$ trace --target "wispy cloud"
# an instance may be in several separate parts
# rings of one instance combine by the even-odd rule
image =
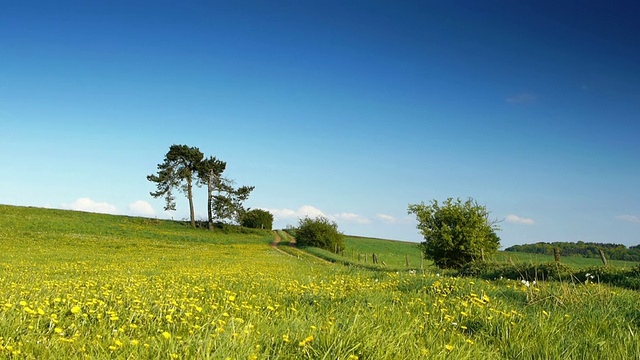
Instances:
[[[315,218],[319,216],[322,216],[334,221],[339,221],[353,222],[361,224],[367,224],[371,222],[368,218],[358,214],[346,212],[335,214],[325,214],[322,210],[310,205],[304,205],[296,210],[288,209],[263,209],[271,212],[274,216],[274,220],[297,219],[306,217]]]
[[[322,211],[310,205],[304,205],[296,210],[286,209],[263,209],[272,213],[274,217],[274,220],[291,219],[303,218],[307,216],[313,218],[320,216],[326,216]]]
[[[520,217],[516,215],[512,214],[511,214],[506,217],[506,221],[509,222],[518,224],[522,224],[531,225],[535,223],[533,219]]]
[[[395,223],[399,220],[395,217],[390,215],[384,214],[379,214],[376,214],[376,218],[388,223]]]
[[[526,93],[522,93],[522,94],[515,95],[507,98],[506,99],[507,102],[513,104],[522,104],[531,103],[536,101],[536,97],[534,95]]]
[[[155,210],[148,202],[140,200],[138,200],[128,205],[128,212],[133,215],[149,216],[153,216],[157,214]]]
[[[361,224],[367,224],[372,222],[367,218],[357,214],[353,213],[341,213],[339,214],[334,214],[333,217],[339,220],[341,220],[358,223]]]
[[[617,219],[624,221],[635,223],[640,223],[640,216],[632,215],[619,215],[621,216],[616,216]]]
[[[89,198],[80,198],[71,204],[63,204],[63,208],[72,210],[90,212],[98,213],[115,214],[119,213],[116,206],[105,202],[98,202],[93,200]]]

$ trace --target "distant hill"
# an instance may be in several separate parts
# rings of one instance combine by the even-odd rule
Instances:
[[[640,245],[632,246],[628,248],[624,245],[608,243],[592,243],[579,241],[577,242],[556,242],[550,243],[544,242],[540,242],[533,244],[515,245],[505,249],[504,251],[511,252],[518,252],[538,254],[553,255],[554,248],[559,248],[561,256],[575,256],[589,258],[600,258],[599,249],[601,249],[609,260],[640,261]]]

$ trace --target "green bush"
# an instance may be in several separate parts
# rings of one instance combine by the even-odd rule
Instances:
[[[420,204],[409,205],[408,212],[415,214],[418,221],[417,227],[421,232],[425,240],[421,245],[426,259],[432,259],[438,268],[462,269],[468,263],[478,261],[498,250],[500,239],[495,232],[500,229],[495,225],[496,221],[489,221],[489,213],[484,206],[480,205],[474,200],[470,198],[463,203],[461,199],[454,200],[450,198],[440,205],[437,200],[432,200],[430,205]]]
[[[640,290],[640,265],[631,269],[608,266],[602,266],[583,269],[573,274],[578,281],[588,282],[586,281],[608,284],[636,290]]]
[[[344,250],[343,238],[344,236],[338,231],[336,223],[327,219],[327,218],[320,216],[312,220],[309,216],[299,220],[299,226],[295,232],[296,236],[296,241],[299,245],[316,247],[332,251],[336,249],[340,250]]]
[[[271,230],[273,223],[273,215],[269,212],[264,210],[258,209],[253,209],[241,215],[240,220],[240,224],[244,227],[260,229],[264,229]]]
[[[556,280],[567,279],[572,275],[571,268],[565,264],[553,262],[537,264],[514,264],[476,261],[466,264],[460,271],[460,275],[471,276],[476,276],[487,279],[492,279],[505,278],[515,280],[537,281],[546,280]]]

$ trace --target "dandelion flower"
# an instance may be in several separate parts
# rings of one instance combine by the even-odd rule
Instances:
[[[171,338],[171,334],[168,332],[166,331],[162,333],[162,335],[165,339],[169,339]]]
[[[448,351],[452,351],[454,348],[454,346],[449,344],[447,344],[446,346],[445,344],[445,349]]]
[[[314,338],[313,335],[311,335],[309,336],[303,340],[304,341],[299,342],[299,346],[302,347],[306,346],[308,343],[313,342]]]

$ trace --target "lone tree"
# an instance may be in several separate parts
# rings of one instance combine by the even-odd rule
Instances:
[[[253,186],[244,186],[237,188],[234,187],[234,182],[231,180],[223,179],[222,184],[216,195],[213,195],[213,213],[215,217],[221,220],[230,220],[234,222],[240,223],[241,216],[246,212],[242,203],[247,200],[251,192],[256,188]]]
[[[296,242],[303,246],[310,246],[317,247],[331,251],[334,251],[336,247],[340,250],[344,250],[343,239],[343,234],[338,231],[336,223],[320,215],[319,217],[312,219],[308,217],[299,220],[299,225],[296,231]]]
[[[421,245],[426,259],[432,259],[437,267],[444,268],[451,268],[458,269],[470,262],[480,260],[485,256],[497,251],[501,239],[496,235],[496,231],[500,230],[495,221],[490,221],[488,217],[489,213],[484,206],[479,205],[476,201],[470,198],[463,203],[459,198],[455,201],[450,198],[440,205],[436,200],[432,200],[430,205],[420,204],[410,204],[408,208],[408,214],[415,214],[418,221],[417,227],[421,232],[425,240]]]
[[[202,184],[206,184],[208,192],[207,201],[208,226],[209,230],[213,230],[214,206],[214,197],[215,191],[221,187],[223,181],[222,174],[226,168],[226,162],[219,160],[214,157],[209,157],[201,162],[198,167],[198,181]]]
[[[204,155],[197,147],[190,147],[186,145],[177,145],[173,144],[170,148],[166,155],[163,163],[157,165],[158,170],[157,174],[148,175],[147,179],[155,183],[157,187],[157,191],[149,193],[155,198],[164,197],[166,201],[164,211],[175,210],[175,198],[173,195],[172,190],[179,187],[186,196],[189,202],[190,210],[190,216],[191,226],[196,227],[193,199],[193,177],[197,172]]]
[[[240,220],[240,224],[245,227],[271,230],[273,225],[274,216],[268,211],[260,209],[253,209],[246,212],[241,216]]]
[[[242,203],[247,200],[250,194],[256,187],[250,186],[234,187],[234,181],[222,176],[226,168],[226,162],[219,160],[214,157],[205,158],[197,167],[198,184],[207,185],[208,222],[209,229],[213,230],[213,223],[214,219],[218,219],[222,220],[227,219],[233,221],[240,222],[240,217],[245,211]]]

